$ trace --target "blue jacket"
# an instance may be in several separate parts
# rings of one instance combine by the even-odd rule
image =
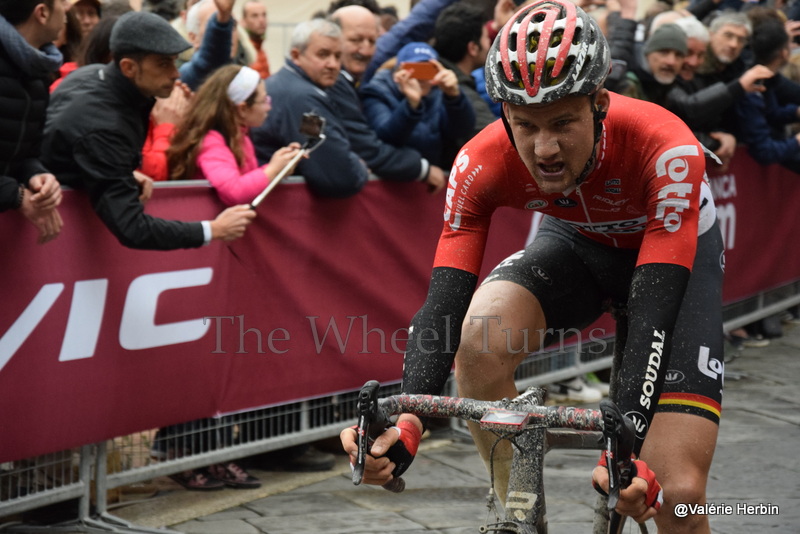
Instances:
[[[365,162],[372,173],[385,180],[398,181],[412,181],[427,177],[429,165],[416,150],[407,147],[399,148],[383,142],[369,124],[361,108],[361,101],[349,75],[343,70],[334,86],[329,89],[329,93],[339,112],[339,116],[345,129],[353,150]]]
[[[444,154],[445,136],[459,137],[466,133],[470,133],[474,130],[475,114],[466,96],[461,91],[456,99],[446,98],[438,88],[434,88],[428,95],[423,98],[419,107],[413,110],[392,78],[392,70],[385,69],[378,72],[370,82],[362,88],[362,97],[365,113],[373,129],[382,140],[396,146],[410,146],[416,149],[433,164],[446,168],[450,167],[456,154]]]
[[[775,88],[780,82],[780,74],[776,74],[774,77],[765,81],[767,90],[762,93],[750,93],[736,102],[735,106],[739,128],[738,139],[747,145],[749,153],[758,163],[765,165],[780,163],[796,172],[800,172],[800,145],[794,136],[788,136],[783,132],[786,125],[798,121],[798,104],[780,104]]]
[[[218,68],[231,62],[233,18],[226,24],[218,23],[216,12],[209,19],[201,46],[192,56],[190,60],[179,67],[180,80],[186,84],[195,92],[207,77]]]
[[[308,158],[301,160],[296,172],[304,177],[307,184],[313,193],[327,197],[348,197],[360,191],[368,179],[368,169],[352,148],[334,102],[329,92],[315,85],[297,65],[287,58],[285,66],[266,80],[267,92],[275,103],[267,120],[260,127],[252,129],[250,133],[260,164],[266,164],[274,152],[294,141],[303,143],[307,140],[299,131],[303,113],[314,112],[326,119],[325,133],[326,139]]]
[[[436,20],[442,10],[458,0],[422,0],[413,7],[408,15],[397,23],[387,32],[379,37],[376,43],[376,51],[361,79],[362,85],[368,82],[375,74],[378,69],[388,60],[396,56],[397,52],[407,43],[419,41],[428,41],[432,36]]]

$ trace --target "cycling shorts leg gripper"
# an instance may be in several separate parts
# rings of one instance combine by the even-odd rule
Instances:
[[[724,368],[724,345],[722,327],[723,244],[717,223],[713,228],[701,235],[698,241],[697,252],[685,297],[681,306],[673,335],[670,363],[656,412],[672,412],[693,414],[704,417],[718,424],[720,418]]]
[[[500,263],[484,280],[483,284],[499,281],[509,281],[523,286],[537,298],[545,314],[547,333],[545,337],[545,345],[562,340],[590,325],[602,314],[605,300],[611,298],[625,299],[636,256],[634,252],[626,250],[622,252],[591,241],[580,235],[566,224],[550,217],[545,217],[535,239],[525,249],[510,256]],[[615,280],[609,281],[609,272]],[[608,287],[614,288],[610,293]]]

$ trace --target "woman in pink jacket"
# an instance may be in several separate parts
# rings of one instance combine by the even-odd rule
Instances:
[[[207,179],[217,191],[221,200],[228,205],[250,203],[283,169],[301,148],[297,142],[277,150],[267,165],[259,167],[248,129],[261,125],[266,119],[271,107],[271,102],[266,92],[265,85],[256,71],[248,67],[230,65],[219,68],[204,82],[195,95],[192,107],[174,133],[171,146],[167,151],[171,179]]]

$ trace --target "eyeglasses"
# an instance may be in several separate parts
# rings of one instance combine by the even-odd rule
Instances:
[[[272,103],[272,101],[271,96],[267,95],[263,100],[254,101],[253,104],[254,105],[264,104],[271,107]]]

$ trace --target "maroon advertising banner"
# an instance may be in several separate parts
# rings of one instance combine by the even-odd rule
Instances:
[[[18,459],[183,421],[358,389],[366,380],[399,381],[408,323],[425,298],[434,250],[443,221],[444,193],[429,196],[422,185],[370,182],[359,195],[346,199],[314,199],[302,183],[279,186],[259,208],[259,216],[243,238],[229,244],[215,242],[199,249],[162,252],[133,250],[121,246],[94,214],[84,194],[68,190],[60,210],[65,223],[61,236],[46,245],[37,246],[35,229],[17,213],[3,213],[2,220],[3,304],[0,319],[0,461]],[[211,219],[223,209],[212,189],[199,187],[158,188],[146,209],[151,215],[182,220]],[[531,214],[509,211],[498,215],[486,264],[489,268],[524,245]]]
[[[800,176],[777,165],[761,166],[748,156],[744,148],[739,148],[727,171],[723,172],[710,171],[710,181],[725,246],[725,276],[723,296],[724,304],[730,304],[800,279],[800,252],[794,245],[797,239],[797,230],[800,226],[800,211],[795,209],[800,203]]]
[[[349,199],[321,199],[310,196],[302,183],[278,186],[259,208],[259,216],[243,238],[228,244],[217,242],[198,249],[163,252],[131,250],[120,245],[94,214],[84,194],[67,190],[60,210],[66,225],[54,242],[37,246],[35,229],[16,212],[0,214],[3,306],[0,310],[0,462],[33,456],[178,422],[355,390],[370,378],[390,383],[400,381],[408,322],[425,298],[435,246],[443,223],[444,193],[430,196],[421,185],[374,182]],[[729,303],[800,278],[800,255],[792,245],[798,216],[792,207],[800,202],[799,178],[778,167],[761,168],[740,150],[729,172],[711,178],[727,248],[725,302]],[[152,215],[183,220],[211,219],[223,209],[212,190],[203,186],[158,188],[146,211]],[[502,210],[495,215],[483,272],[523,246],[531,224],[531,212]]]

